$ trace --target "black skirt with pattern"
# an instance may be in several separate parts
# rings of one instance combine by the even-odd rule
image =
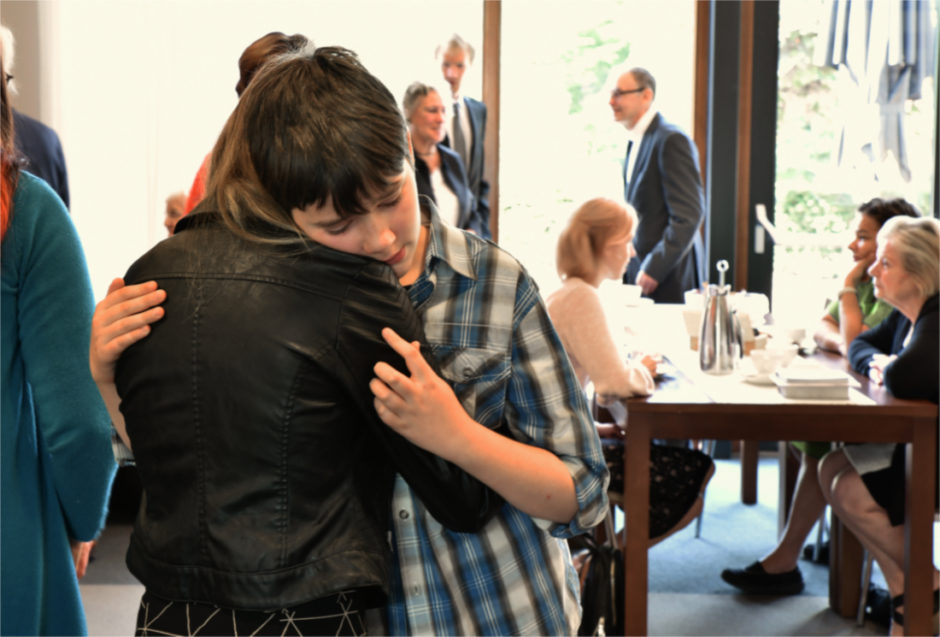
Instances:
[[[650,453],[649,526],[650,537],[655,538],[665,533],[678,523],[695,503],[713,463],[708,455],[698,450],[652,443]],[[601,438],[603,451],[610,474],[610,491],[623,492],[624,474],[624,444],[622,439],[612,438]]]

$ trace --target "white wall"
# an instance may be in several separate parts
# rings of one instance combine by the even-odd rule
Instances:
[[[482,50],[482,3],[477,0],[440,1],[324,0],[317,1],[259,0],[48,0],[40,6],[40,47],[42,51],[43,101],[40,118],[60,132],[68,165],[73,215],[88,258],[96,298],[102,298],[111,279],[122,274],[135,259],[166,235],[162,225],[165,196],[188,187],[236,101],[237,59],[248,44],[268,32],[302,33],[319,45],[343,45],[358,52],[364,63],[400,98],[409,82],[418,79],[440,83],[440,72],[432,57],[437,42],[456,30]],[[467,94],[480,95],[479,60],[467,77]]]

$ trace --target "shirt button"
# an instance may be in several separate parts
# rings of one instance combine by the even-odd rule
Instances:
[[[408,511],[403,509],[399,511],[399,515],[400,519],[405,520],[407,520],[410,516],[409,512]]]

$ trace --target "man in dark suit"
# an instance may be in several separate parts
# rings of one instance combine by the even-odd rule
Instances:
[[[42,123],[13,109],[16,151],[26,159],[25,169],[44,180],[57,192],[67,208],[70,204],[67,174],[64,156],[59,138],[54,130]],[[2,45],[3,79],[6,83],[9,91],[16,95],[16,87],[13,81],[13,70],[15,55],[15,42],[13,34],[8,27],[0,24],[0,45]]]
[[[616,121],[624,125],[629,135],[624,171],[625,200],[637,210],[639,222],[634,239],[636,255],[629,263],[623,282],[639,284],[645,295],[658,302],[683,302],[683,291],[698,288],[704,279],[704,246],[700,232],[704,217],[704,199],[696,147],[682,130],[666,121],[653,105],[656,87],[654,77],[643,68],[633,68],[619,76],[611,93],[610,104]]]
[[[64,155],[58,135],[53,129],[34,119],[13,109],[14,125],[16,133],[15,142],[16,148],[27,160],[25,169],[46,181],[60,197],[68,209],[70,203],[67,173]]]
[[[486,238],[491,238],[489,223],[490,214],[488,201],[489,185],[484,178],[484,143],[487,113],[485,104],[472,98],[461,96],[460,89],[463,75],[474,59],[474,48],[460,36],[455,34],[436,49],[436,56],[440,61],[444,78],[450,86],[453,100],[448,109],[447,134],[443,142],[455,151],[465,166],[471,190],[476,200],[476,213],[474,217],[480,220],[480,235]]]

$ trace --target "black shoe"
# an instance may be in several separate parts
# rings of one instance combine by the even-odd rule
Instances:
[[[892,619],[893,623],[899,626],[904,626],[904,615],[897,609],[904,604],[904,595],[902,594],[895,597],[891,598],[890,602],[892,610]],[[935,635],[940,634],[940,604],[940,589],[933,590],[933,630],[931,634]]]
[[[726,569],[722,571],[721,576],[724,581],[740,589],[745,593],[756,594],[791,595],[800,593],[804,587],[804,583],[800,570],[796,568],[788,572],[777,574],[771,574],[766,572],[758,560],[744,569]]]
[[[804,547],[803,552],[803,558],[809,561],[812,561],[818,564],[828,565],[829,561],[829,541],[827,540],[822,543],[819,548],[819,554],[818,558],[814,559],[814,553],[816,545],[815,542]]]
[[[866,618],[877,624],[886,627],[890,627],[890,622],[892,611],[891,596],[887,590],[870,584],[866,601]]]

